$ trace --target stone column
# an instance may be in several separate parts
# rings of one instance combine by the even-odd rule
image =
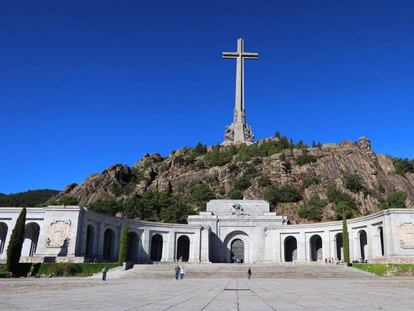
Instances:
[[[139,245],[140,249],[139,250],[138,256],[138,260],[142,262],[146,262],[150,261],[150,230],[146,229],[144,229],[141,234],[141,242]]]
[[[200,257],[201,262],[210,262],[209,255],[209,240],[210,228],[208,227],[201,227],[200,232]]]
[[[98,229],[97,234],[98,232],[98,242],[97,257],[103,257],[104,237],[105,229],[105,223],[99,223]]]
[[[164,235],[167,237],[164,242],[165,250],[164,252],[164,246],[163,249],[163,255],[161,261],[174,262],[175,252],[175,232],[173,231],[171,231],[167,233],[169,234]]]
[[[298,235],[297,240],[297,262],[307,262],[308,260],[307,256],[308,252],[307,248],[309,244],[309,240],[306,237],[305,232],[302,232]]]

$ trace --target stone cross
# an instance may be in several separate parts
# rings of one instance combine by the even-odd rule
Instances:
[[[258,59],[258,53],[252,53],[244,52],[244,41],[241,37],[237,41],[237,52],[223,52],[223,58],[234,58],[237,60],[236,73],[236,86],[235,103],[234,116],[233,123],[229,126],[227,126],[225,133],[225,139],[224,144],[239,142],[243,143],[253,141],[253,135],[250,127],[246,124],[244,100],[244,59]]]

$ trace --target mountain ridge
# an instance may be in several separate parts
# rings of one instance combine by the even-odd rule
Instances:
[[[213,198],[226,198],[265,199],[269,201],[273,210],[288,217],[294,222],[305,222],[338,219],[344,205],[354,216],[365,215],[402,202],[405,207],[414,207],[414,163],[407,160],[395,161],[392,157],[372,152],[370,140],[361,136],[358,142],[344,141],[338,144],[314,144],[311,148],[300,141],[296,144],[277,133],[274,137],[263,139],[249,145],[241,144],[224,147],[219,145],[208,147],[200,143],[193,148],[185,147],[175,151],[164,157],[157,153],[145,154],[142,159],[130,167],[126,165],[116,164],[101,172],[90,176],[81,185],[71,184],[49,201],[53,203],[66,198],[72,198],[83,206],[90,206],[102,212],[97,205],[105,201],[106,205],[118,202],[127,202],[136,198],[142,198],[148,193],[166,193],[189,206],[189,213],[203,210],[207,201]],[[110,208],[112,213],[123,211],[124,207]],[[166,220],[159,216],[148,220]],[[410,165],[408,170],[403,166]]]

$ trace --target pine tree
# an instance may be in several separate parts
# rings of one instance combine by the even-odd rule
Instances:
[[[119,245],[120,245],[119,251],[118,262],[122,265],[124,261],[125,263],[127,258],[128,244],[128,225],[126,224],[124,224],[121,234],[120,241]]]
[[[22,248],[24,240],[25,231],[26,213],[26,208],[24,207],[21,211],[11,235],[7,251],[7,270],[15,275],[18,271]]]
[[[343,215],[343,228],[342,232],[343,238],[343,248],[344,258],[344,262],[348,264],[350,263],[349,244],[349,239],[347,223],[345,215],[345,212]]]

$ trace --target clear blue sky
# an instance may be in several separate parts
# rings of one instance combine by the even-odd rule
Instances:
[[[328,142],[357,139],[363,135],[372,139],[374,151],[414,159],[414,1],[202,1],[4,1],[0,7],[0,192],[7,193],[42,188],[60,189],[72,182],[81,182],[89,175],[116,163],[134,164],[146,152],[158,152],[166,156],[171,150],[201,142],[215,144],[222,141],[224,127],[232,121],[234,98],[235,61],[221,59],[221,52],[235,50],[237,37],[244,37],[246,51],[259,53],[259,59],[246,61],[246,107],[248,120],[257,138],[272,136],[276,130],[296,140]]]

